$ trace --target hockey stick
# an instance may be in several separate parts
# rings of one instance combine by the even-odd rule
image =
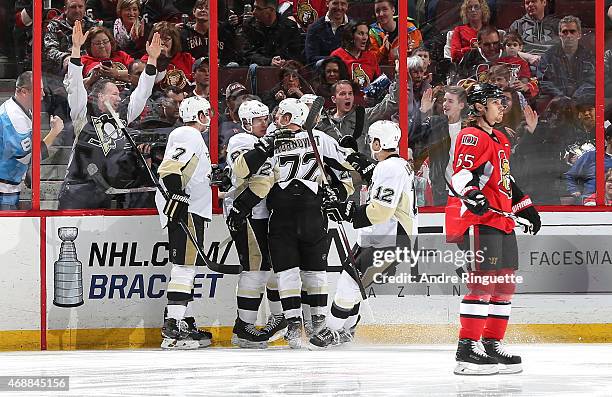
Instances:
[[[519,217],[512,213],[504,211],[500,209],[493,207],[489,206],[488,210],[492,212],[503,216],[511,219],[515,221],[515,223],[523,227],[525,232],[531,232],[533,229],[533,224],[527,220],[523,218]],[[453,195],[457,197],[461,200],[471,205],[476,205],[477,203],[473,200],[463,195],[460,195],[449,182],[445,175],[444,177],[446,184]]]
[[[87,171],[89,175],[98,186],[103,189],[105,194],[109,195],[122,194],[134,193],[153,192],[158,189],[155,187],[147,187],[125,188],[115,188],[111,186],[99,172],[97,165],[91,162],[87,167]]]
[[[179,225],[189,238],[207,267],[211,270],[219,273],[228,274],[239,274],[243,271],[243,267],[239,264],[223,264],[213,261],[206,256],[196,238],[191,231],[182,220],[179,220]],[[104,101],[105,105],[120,129],[137,154],[138,159],[147,171],[150,178],[165,200],[169,200],[169,194],[161,184],[156,176],[147,164],[145,159],[132,138],[127,131],[117,113],[111,105],[109,101]]]
[[[315,157],[323,182],[323,184],[329,186],[329,183],[326,176],[324,166],[312,131],[317,118],[324,105],[324,99],[318,95],[311,107],[307,118],[304,123],[303,127],[307,132],[309,141],[313,150]],[[345,265],[345,261],[342,262],[343,267],[358,285],[363,301],[367,300],[367,295],[357,269],[355,260],[352,249],[342,222],[337,222],[338,227],[344,247],[350,260],[350,264]]]

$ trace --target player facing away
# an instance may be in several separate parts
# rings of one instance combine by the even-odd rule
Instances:
[[[373,265],[373,254],[376,249],[394,249],[398,243],[398,235],[409,238],[417,236],[417,213],[414,183],[414,172],[410,164],[398,155],[398,147],[401,136],[401,131],[398,125],[391,121],[386,120],[373,123],[369,128],[367,138],[373,158],[379,162],[374,166],[360,155],[348,155],[347,159],[369,184],[369,195],[366,203],[358,206],[352,201],[342,202],[332,197],[324,203],[325,210],[332,220],[350,222],[354,228],[358,230],[358,251],[355,259],[360,277]],[[334,298],[327,321],[327,326],[310,339],[309,348],[313,349],[329,347],[352,341],[358,319],[359,307],[362,297],[357,282],[344,270],[340,276]]]
[[[500,89],[490,84],[475,84],[468,88],[467,97],[470,108],[469,127],[462,129],[456,141],[451,182],[453,190],[463,197],[457,197],[451,193],[446,208],[446,232],[448,242],[458,242],[461,249],[468,249],[472,240],[474,253],[481,252],[481,261],[475,260],[468,268],[471,282],[467,282],[468,292],[463,298],[460,308],[460,328],[458,348],[456,354],[455,374],[489,374],[522,372],[521,357],[507,352],[501,342],[505,334],[511,310],[511,300],[515,291],[514,274],[518,266],[518,251],[513,219],[489,210],[489,206],[528,220],[533,226],[531,233],[536,234],[541,227],[540,217],[529,197],[520,190],[510,173],[510,144],[506,136],[492,127],[502,120],[505,107],[505,97]],[[486,283],[484,276],[495,277],[498,282]],[[469,228],[474,231],[470,237]]]
[[[242,155],[248,171],[257,170],[268,160],[272,165],[272,173],[267,179],[267,186],[256,192],[247,189],[238,196],[228,217],[228,226],[243,223],[253,207],[266,195],[270,215],[268,229],[269,246],[273,268],[278,276],[278,284],[283,310],[288,323],[285,339],[291,348],[300,348],[302,335],[301,284],[305,284],[309,295],[313,325],[322,328],[327,304],[327,257],[328,249],[327,218],[322,211],[322,190],[320,186],[320,172],[307,133],[302,128],[309,111],[307,106],[290,97],[279,104],[279,120],[280,132],[260,138],[254,149]],[[335,176],[337,193],[345,197],[353,192],[351,178],[345,170],[353,170],[345,160],[344,151],[334,139],[320,131],[314,130],[313,134],[323,162],[332,169]]]
[[[239,259],[244,270],[239,276],[237,290],[237,302],[238,314],[233,331],[232,343],[240,347],[249,348],[266,348],[269,341],[282,336],[282,330],[286,329],[286,321],[284,317],[277,287],[276,275],[272,272],[268,246],[268,224],[269,212],[264,199],[254,206],[244,222],[229,229],[235,244]],[[250,100],[241,104],[238,111],[243,131],[231,137],[228,143],[227,160],[230,171],[232,188],[225,194],[224,205],[227,214],[233,207],[234,197],[238,196],[247,188],[255,192],[259,192],[266,179],[271,175],[273,165],[267,160],[254,174],[245,169],[241,155],[253,149],[259,138],[265,135],[268,124],[269,108],[258,100]],[[261,331],[254,326],[265,289],[267,293],[271,314],[265,327]]]
[[[167,315],[162,330],[162,349],[192,349],[209,346],[211,342],[211,334],[197,329],[192,311],[194,278],[196,274],[196,262],[203,263],[191,241],[178,223],[182,220],[196,238],[199,244],[203,244],[205,226],[212,218],[212,196],[210,184],[211,163],[208,149],[201,134],[208,129],[210,121],[210,104],[205,98],[195,96],[182,101],[179,108],[179,114],[185,125],[174,129],[169,135],[163,160],[158,170],[161,183],[169,193],[169,199],[165,201],[159,190],[156,195],[156,202],[162,225],[168,229],[170,260],[172,268],[167,287]]]

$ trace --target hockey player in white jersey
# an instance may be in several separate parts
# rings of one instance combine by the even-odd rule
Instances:
[[[210,184],[211,163],[208,149],[201,134],[208,129],[210,121],[210,103],[202,97],[191,97],[182,101],[179,110],[179,114],[185,125],[177,128],[170,133],[162,162],[158,170],[160,181],[168,192],[169,200],[165,200],[158,190],[156,197],[156,202],[163,227],[168,227],[170,260],[172,267],[167,287],[167,314],[162,331],[163,340],[161,345],[162,349],[194,349],[211,345],[211,334],[197,330],[191,307],[193,300],[192,292],[196,273],[196,263],[202,261],[191,241],[179,225],[179,220],[184,222],[201,245],[204,240],[204,230],[206,225],[212,218],[212,196]]]
[[[245,222],[229,230],[235,244],[240,262],[244,269],[239,277],[237,289],[237,301],[238,315],[233,330],[232,343],[244,348],[266,348],[269,341],[282,336],[281,331],[286,328],[286,321],[283,314],[277,287],[276,274],[272,273],[268,245],[268,223],[269,213],[264,199],[253,207]],[[242,154],[253,149],[259,138],[265,135],[268,124],[269,108],[258,100],[250,100],[239,105],[238,114],[244,131],[232,136],[228,142],[227,155],[228,166],[233,169]],[[231,211],[234,198],[248,188],[258,193],[263,180],[271,176],[272,168],[270,161],[266,161],[255,173],[246,178],[239,177],[240,171],[230,173],[232,185],[231,190],[225,194],[224,209],[227,214]],[[262,301],[264,289],[267,293],[271,314],[265,327],[260,330],[255,327],[259,307]]]
[[[369,128],[367,137],[372,155],[378,162],[372,172],[367,203],[360,206],[351,201],[343,202],[332,198],[324,203],[324,208],[332,220],[350,222],[358,232],[358,240],[359,250],[356,256],[356,264],[361,277],[373,263],[374,249],[394,249],[398,243],[398,235],[406,235],[410,237],[417,237],[417,212],[414,185],[414,172],[409,163],[398,155],[398,146],[402,131],[396,123],[386,120],[373,123]],[[359,307],[362,297],[357,283],[345,270],[340,276],[326,327],[310,339],[309,349],[324,348],[352,341],[358,319]],[[363,163],[358,169],[368,169]]]
[[[307,133],[302,128],[308,114],[308,107],[294,99],[285,99],[279,105],[279,124],[282,132],[261,137],[252,150],[244,154],[237,169],[244,175],[249,175],[258,170],[268,160],[272,166],[272,172],[258,191],[247,189],[238,196],[227,219],[229,228],[243,223],[251,208],[267,195],[267,204],[271,211],[269,223],[269,245],[273,269],[278,275],[278,283],[282,306],[289,326],[285,337],[291,348],[301,348],[302,327],[300,285],[304,283],[309,294],[312,316],[324,316],[327,304],[327,255],[328,251],[327,218],[321,210],[323,193],[320,184],[320,173]],[[346,170],[353,170],[345,160],[345,152],[334,139],[316,129],[313,134],[323,162],[334,170],[336,194],[345,197],[352,193],[352,183]]]

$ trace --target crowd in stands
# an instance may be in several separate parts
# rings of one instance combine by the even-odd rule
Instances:
[[[514,173],[537,204],[585,204],[594,193],[595,104],[594,1],[579,1],[582,7],[571,6],[572,0],[409,0],[409,20],[400,22],[395,0],[353,1],[341,0],[217,0],[218,21],[210,21],[208,0],[54,0],[44,14],[43,40],[44,110],[63,119],[65,126],[58,142],[71,146],[75,139],[65,79],[70,60],[72,29],[78,19],[88,36],[81,49],[84,85],[91,99],[100,92],[101,84],[114,83],[122,100],[127,100],[134,91],[147,62],[147,44],[157,32],[163,49],[157,61],[155,84],[141,114],[128,125],[137,135],[148,136],[146,151],[181,122],[177,110],[181,100],[194,95],[209,98],[209,29],[216,27],[218,35],[219,123],[218,127],[219,163],[224,163],[225,146],[232,135],[242,131],[237,109],[244,100],[260,99],[273,113],[281,99],[324,96],[326,105],[317,128],[338,139],[345,135],[361,136],[359,150],[368,151],[363,138],[369,125],[379,119],[399,120],[400,107],[406,106],[409,114],[408,137],[410,151],[419,180],[419,201],[420,205],[445,205],[447,194],[444,178],[450,176],[455,139],[467,117],[465,89],[475,82],[491,82],[506,93],[507,105],[503,122],[495,127],[511,138]],[[15,1],[16,30],[31,38],[32,12],[31,1]],[[399,104],[398,58],[407,57],[408,104]],[[399,33],[404,28],[408,34],[408,54],[399,54]],[[612,167],[612,135],[606,134],[606,171]],[[119,206],[146,205],[147,200],[121,200]],[[612,70],[612,50],[608,50],[605,59],[606,70]],[[606,85],[607,96],[612,97],[612,84]]]

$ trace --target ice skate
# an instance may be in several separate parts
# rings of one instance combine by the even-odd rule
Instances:
[[[290,348],[295,349],[300,349],[302,346],[302,325],[301,318],[295,317],[296,318],[287,319],[287,330],[284,336],[285,341],[287,342]]]
[[[312,315],[312,327],[313,333],[308,337],[311,337],[317,334],[324,328],[326,323],[326,319],[325,315],[320,314],[322,315]]]
[[[345,343],[351,342],[353,338],[349,330],[342,328],[338,330],[332,330],[326,326],[309,340],[309,350],[323,349],[332,346],[336,346]]]
[[[456,356],[457,365],[454,371],[455,374],[460,375],[490,375],[499,373],[498,360],[488,355],[485,351],[480,348],[478,341],[466,338],[459,340]]]
[[[271,314],[268,319],[267,323],[261,331],[266,335],[268,342],[271,342],[279,339],[284,336],[287,330],[287,322],[283,314],[275,315]]]
[[[490,356],[498,360],[499,374],[505,374],[518,373],[522,372],[522,360],[520,356],[512,354],[506,351],[500,340],[495,339],[483,338],[482,342],[485,352]]]
[[[242,348],[252,348],[265,349],[268,345],[268,341],[266,333],[256,328],[254,324],[250,324],[243,321],[238,317],[233,330],[234,334],[232,337],[232,344],[233,344]]]
[[[191,338],[198,341],[201,348],[207,347],[212,344],[212,335],[210,332],[198,329],[194,317],[187,317],[182,321],[185,323],[187,332],[190,334]]]
[[[162,328],[162,339],[161,348],[165,350],[190,350],[199,348],[200,346],[199,342],[191,337],[190,333],[187,329],[187,324],[182,321],[179,322],[175,319],[167,317]]]

